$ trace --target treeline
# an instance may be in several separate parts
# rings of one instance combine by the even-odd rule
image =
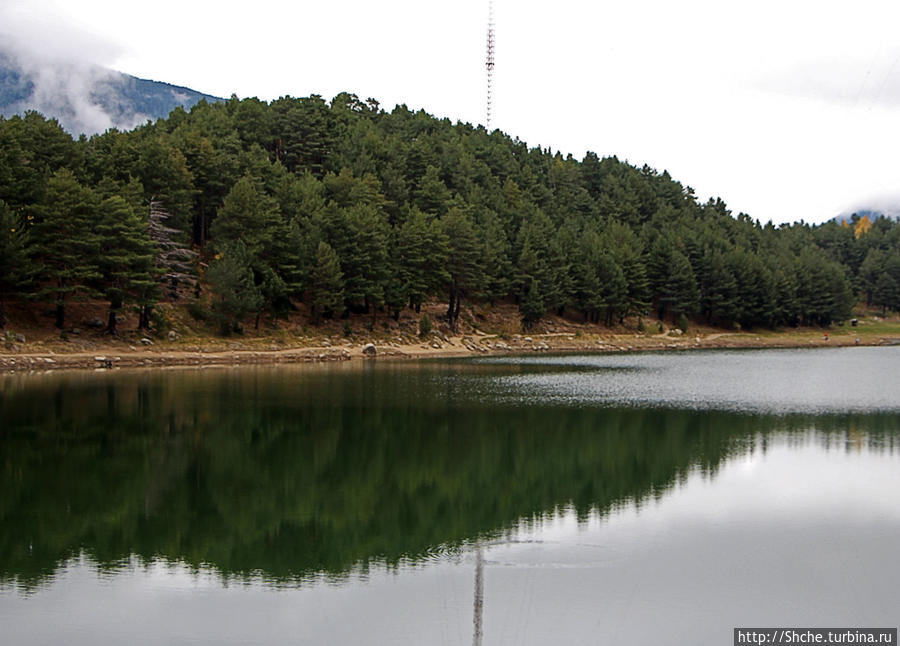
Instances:
[[[312,319],[366,312],[394,316],[435,296],[446,301],[449,325],[455,328],[464,302],[515,301],[526,327],[550,312],[577,314],[587,320],[614,324],[632,316],[701,320],[717,326],[824,325],[847,318],[855,301],[900,311],[900,224],[886,219],[823,224],[763,225],[743,214],[733,217],[721,199],[699,202],[692,189],[655,170],[588,153],[581,161],[493,132],[399,107],[387,113],[373,100],[342,93],[328,103],[320,97],[278,99],[269,104],[253,99],[200,104],[129,132],[116,131],[74,140],[53,121],[33,113],[0,121],[0,326],[5,298],[26,296],[54,305],[58,327],[66,326],[66,303],[82,296],[109,302],[109,331],[125,306],[140,309],[140,327],[150,326],[154,305],[163,298],[198,298],[224,330],[236,329],[244,320],[283,316],[303,301]]]

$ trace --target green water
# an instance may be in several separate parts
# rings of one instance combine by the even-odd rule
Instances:
[[[222,643],[442,644],[473,643],[477,570],[481,570],[483,644],[598,643],[730,643],[732,626],[897,625],[900,519],[900,348],[852,348],[840,350],[677,353],[390,364],[382,362],[300,367],[24,375],[0,377],[0,624],[14,644]]]

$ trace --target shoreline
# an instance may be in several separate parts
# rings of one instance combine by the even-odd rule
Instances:
[[[519,334],[506,337],[478,333],[453,336],[436,336],[418,343],[404,343],[389,339],[351,340],[281,347],[271,339],[247,348],[241,343],[196,345],[189,342],[159,342],[140,348],[123,343],[96,344],[90,350],[80,349],[24,347],[16,351],[0,351],[0,374],[39,372],[62,370],[105,370],[123,368],[214,367],[219,366],[266,365],[375,360],[405,361],[436,358],[460,358],[478,356],[527,355],[554,353],[574,353],[597,354],[705,349],[748,349],[900,345],[900,337],[840,330],[821,331],[804,330],[785,332],[725,332],[676,335],[668,334],[600,334],[580,335],[576,333]],[[374,356],[363,351],[371,344],[375,349]]]

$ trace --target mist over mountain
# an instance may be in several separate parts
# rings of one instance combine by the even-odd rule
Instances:
[[[0,50],[0,114],[5,117],[34,110],[57,120],[72,135],[99,133],[113,127],[124,130],[130,129],[146,121],[166,116],[177,106],[190,107],[202,99],[218,102],[222,99],[184,87],[138,78],[90,63],[36,57],[8,50]]]

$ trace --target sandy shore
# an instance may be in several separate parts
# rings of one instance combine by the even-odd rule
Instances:
[[[187,340],[160,342],[140,347],[112,342],[97,345],[88,351],[78,347],[39,347],[22,346],[12,351],[0,352],[0,372],[22,372],[67,369],[101,369],[179,366],[215,366],[373,360],[410,360],[488,355],[550,353],[600,353],[721,348],[829,347],[857,345],[900,345],[900,338],[875,334],[860,334],[850,327],[846,330],[824,332],[819,330],[753,333],[643,334],[592,334],[564,333],[500,336],[476,333],[460,336],[436,336],[412,344],[400,338],[388,339],[323,341],[320,345],[299,345],[294,347],[268,342],[198,345]]]

